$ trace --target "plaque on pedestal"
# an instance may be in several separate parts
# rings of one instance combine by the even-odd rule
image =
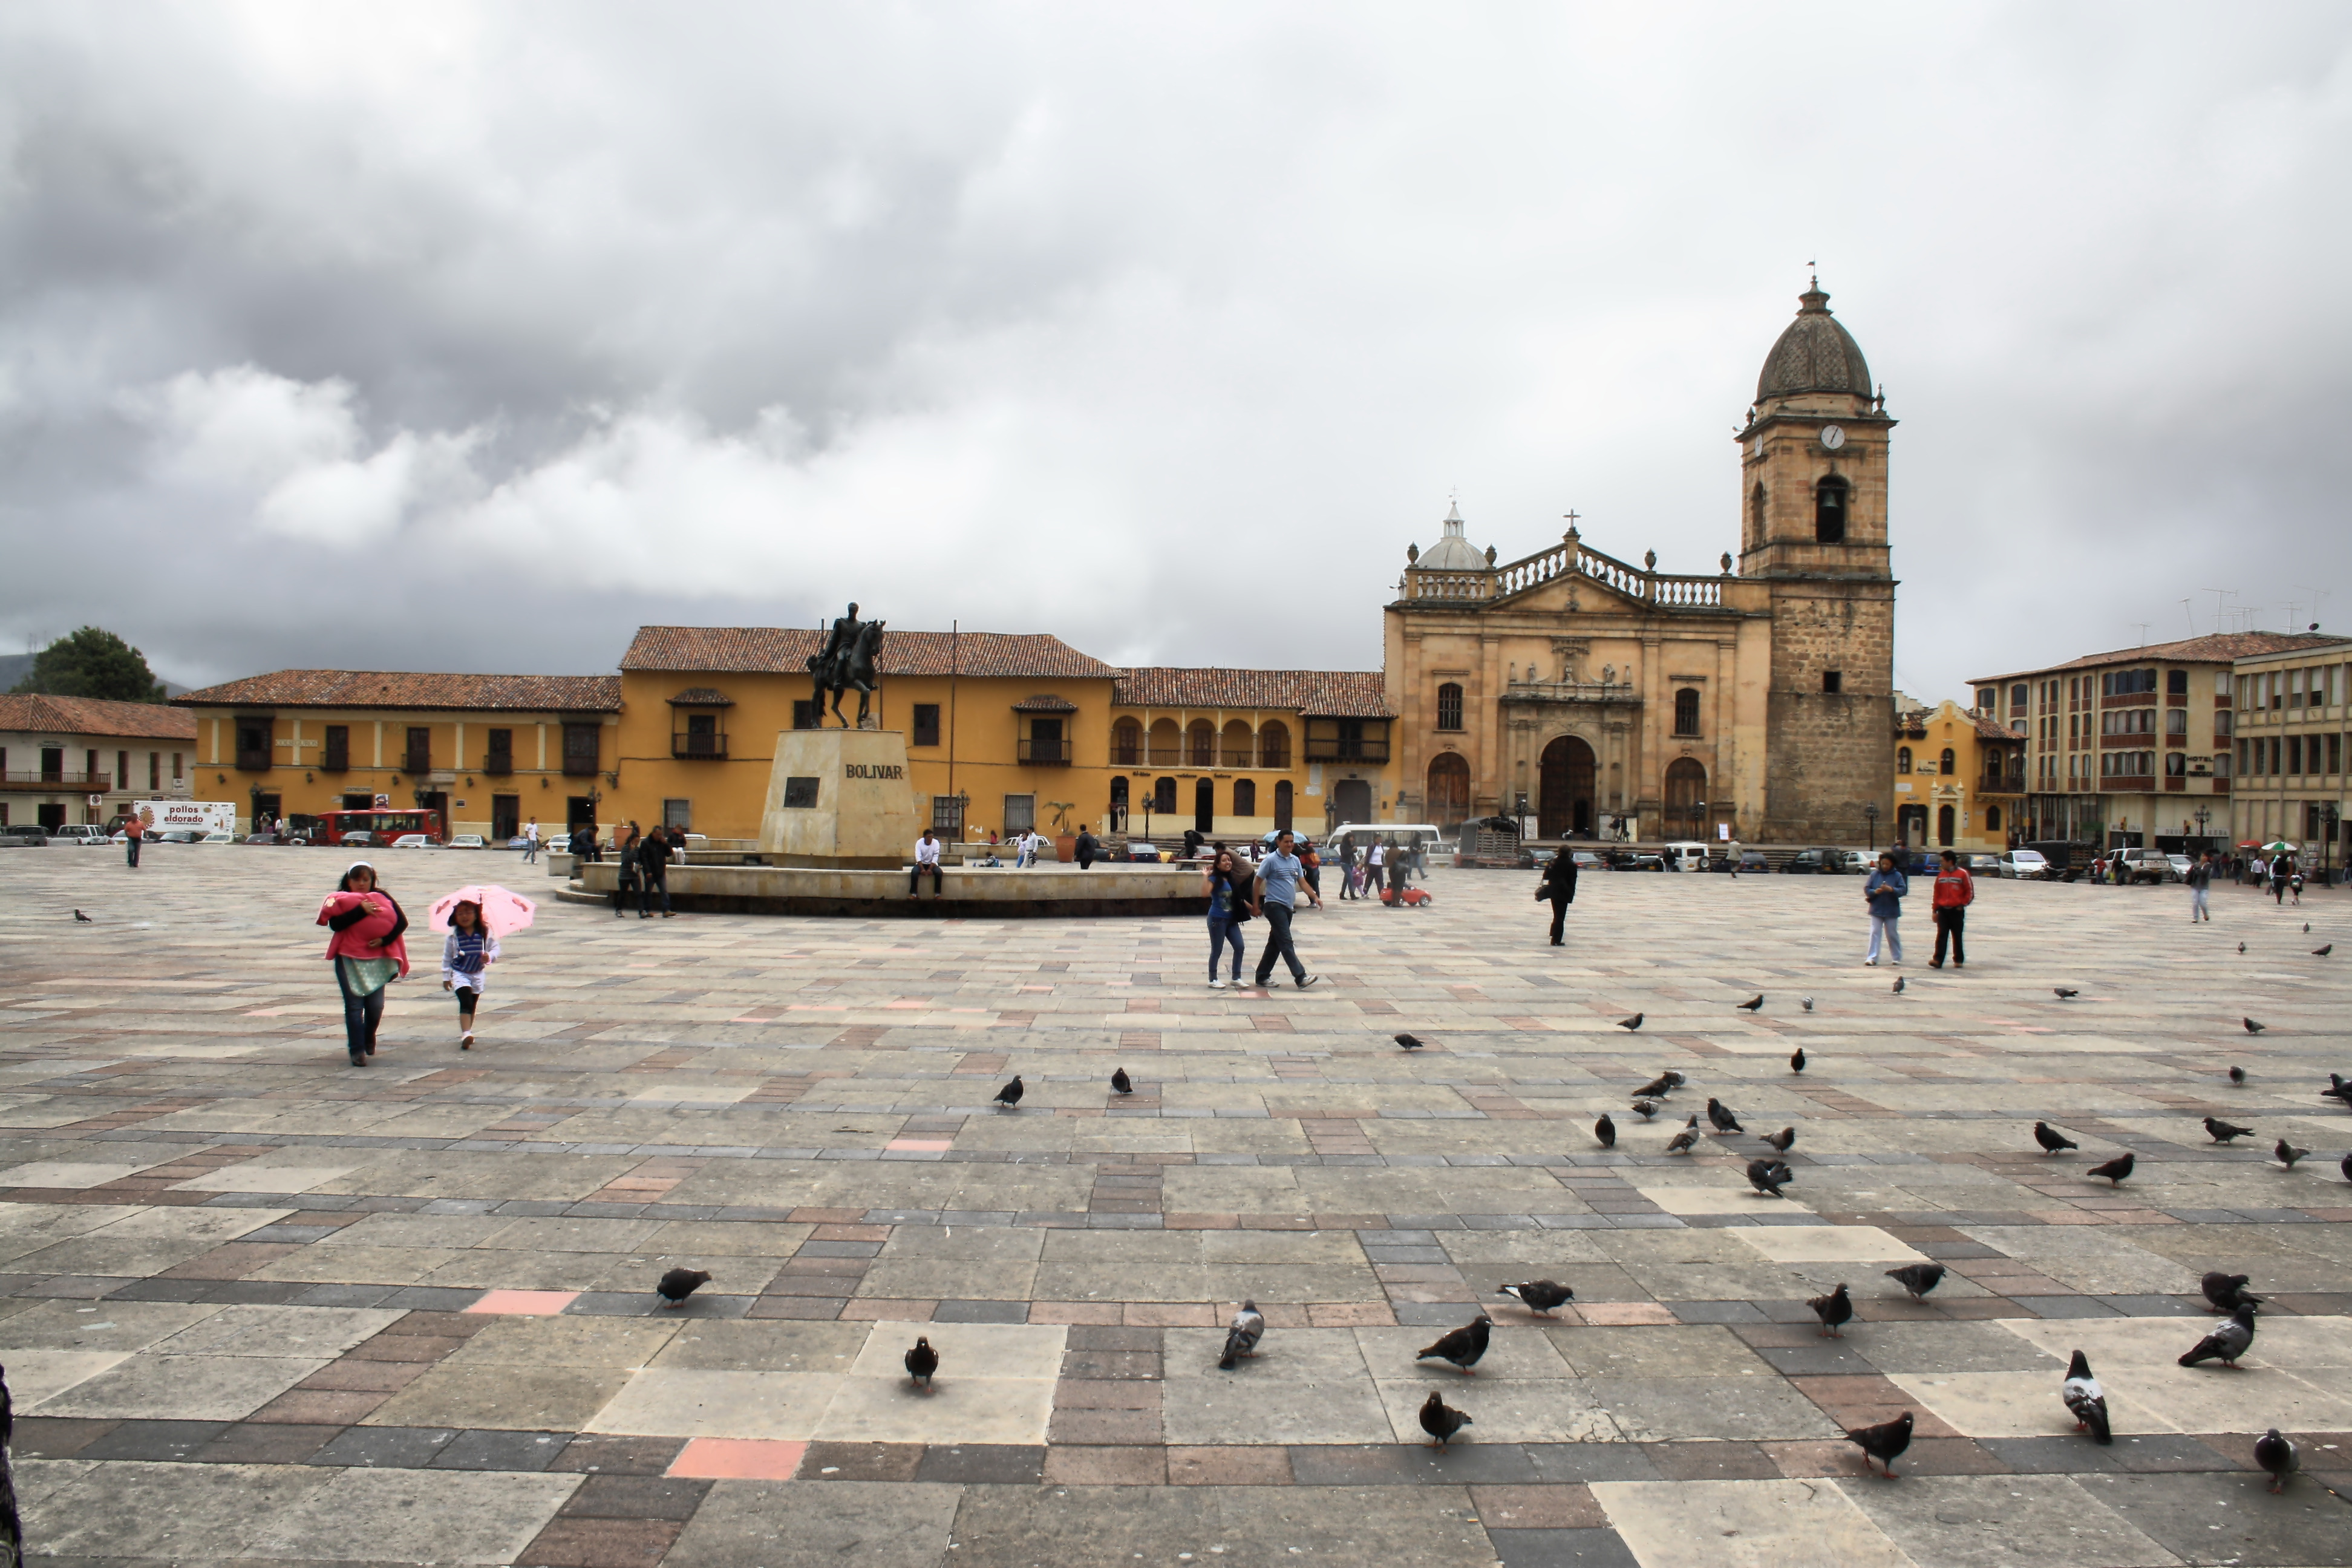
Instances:
[[[780,865],[854,868],[893,868],[908,864],[925,822],[911,788],[903,732],[893,731],[826,729],[784,731],[779,735],[761,821],[761,851]]]

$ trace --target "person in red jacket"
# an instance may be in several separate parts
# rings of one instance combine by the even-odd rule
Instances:
[[[1960,864],[1955,850],[1943,850],[1933,890],[1933,914],[1936,929],[1936,942],[1930,968],[1942,968],[1948,942],[1954,968],[1965,967],[1964,928],[1966,909],[1973,901],[1973,883],[1970,875]]]

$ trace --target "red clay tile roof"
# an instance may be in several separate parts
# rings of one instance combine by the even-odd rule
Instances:
[[[1032,696],[1012,705],[1015,712],[1041,713],[1068,713],[1079,711],[1077,705],[1054,694],[1041,694]]]
[[[0,731],[49,735],[84,735],[194,742],[196,732],[195,716],[163,705],[60,696],[0,694]]]
[[[542,676],[292,669],[257,676],[183,694],[172,700],[178,706],[261,708],[293,707],[618,712],[622,705],[618,676]]]
[[[949,675],[952,652],[955,673],[978,678],[1055,679],[1112,679],[1118,671],[1049,635],[977,632],[961,634],[887,629],[879,650],[879,669],[884,676]],[[715,627],[641,626],[619,668],[633,671],[806,673],[806,661],[823,647],[824,634],[813,629],[781,627]]]
[[[683,690],[667,699],[667,702],[671,706],[712,707],[733,706],[732,700],[714,688],[698,687]]]
[[[1320,717],[1380,718],[1394,717],[1385,700],[1383,674],[1379,671],[1320,671],[1146,667],[1124,670],[1113,689],[1114,705],[1132,707],[1288,710]]]
[[[2228,663],[2240,658],[2320,647],[2345,642],[2344,637],[2326,634],[2255,632],[2209,635],[2178,641],[2083,657],[2067,662],[2007,675],[1973,678],[1969,684],[1984,684],[2089,668],[2126,665],[2153,661],[2173,663]]]

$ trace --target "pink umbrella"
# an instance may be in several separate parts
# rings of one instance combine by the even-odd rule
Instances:
[[[492,934],[501,938],[532,925],[537,905],[531,900],[498,885],[468,885],[441,898],[431,906],[427,922],[430,930],[446,931],[451,929],[451,913],[459,903],[473,902],[480,907],[482,921]]]

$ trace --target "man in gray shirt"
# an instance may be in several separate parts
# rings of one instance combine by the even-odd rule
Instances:
[[[1294,852],[1294,836],[1286,830],[1278,835],[1274,851],[1258,863],[1254,882],[1254,900],[1269,925],[1255,974],[1256,986],[1267,986],[1277,953],[1286,964],[1298,989],[1306,989],[1319,978],[1306,970],[1295,952],[1290,928],[1297,895],[1302,885],[1308,900],[1319,910],[1320,899],[1312,886],[1303,886],[1303,864]]]

